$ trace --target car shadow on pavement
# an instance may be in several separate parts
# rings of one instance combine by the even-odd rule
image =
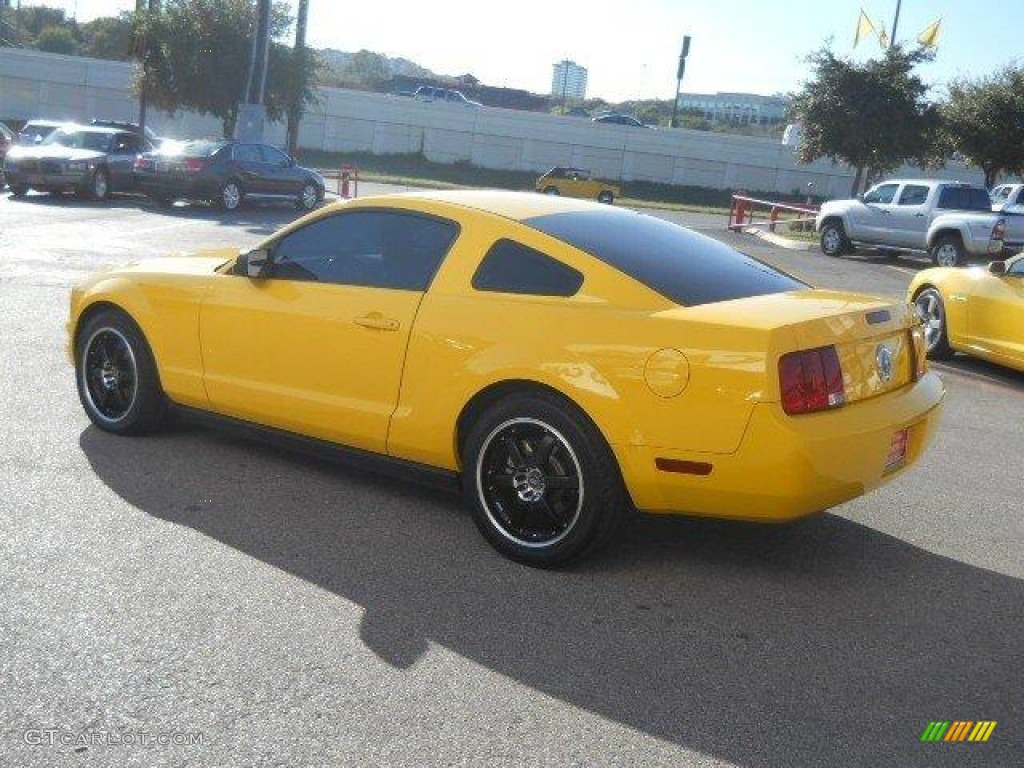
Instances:
[[[212,431],[184,426],[151,438],[122,439],[88,427],[79,443],[99,479],[128,503],[168,523],[184,526],[363,607],[361,640],[396,669],[409,668],[434,643],[553,698],[633,729],[743,766],[936,765],[955,756],[956,764],[1017,765],[1022,741],[1021,628],[1024,624],[1024,581],[935,554],[833,514],[781,527],[653,517],[637,517],[607,553],[564,571],[539,571],[507,561],[485,546],[458,498],[310,459]],[[922,745],[919,739],[930,719],[997,719],[997,738],[983,745]]]
[[[942,373],[953,372],[978,380],[1007,387],[1024,392],[1024,371],[1019,371],[991,362],[963,354],[956,354],[952,359],[941,361],[931,361],[930,365]]]

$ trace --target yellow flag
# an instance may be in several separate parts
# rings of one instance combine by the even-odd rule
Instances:
[[[918,41],[922,46],[929,47],[936,47],[940,30],[941,18],[926,27],[918,37]]]
[[[879,43],[882,48],[888,48],[890,41],[888,35],[883,26],[878,32],[878,37]]]
[[[869,18],[862,9],[859,18],[854,43],[854,48],[858,45],[861,39],[869,34],[877,35],[877,33]]]

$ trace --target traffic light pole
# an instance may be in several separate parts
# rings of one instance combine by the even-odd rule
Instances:
[[[673,104],[673,111],[670,126],[674,128],[676,126],[678,110],[678,103],[681,90],[681,84],[685,71],[686,59],[688,55],[691,37],[685,35],[684,38],[677,71],[677,89],[675,98]]]

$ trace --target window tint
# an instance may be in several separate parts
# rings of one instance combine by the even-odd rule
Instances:
[[[864,196],[864,202],[868,203],[887,204],[891,203],[898,187],[898,184],[885,184],[868,191]]]
[[[458,232],[456,225],[451,222],[410,214],[382,211],[353,211],[317,220],[284,237],[273,248],[274,278],[419,291],[425,291]]]
[[[1013,263],[1007,271],[1007,274],[1015,276],[1024,276],[1024,259],[1019,259]]]
[[[510,240],[503,239],[496,242],[488,251],[473,277],[472,285],[475,290],[544,296],[572,296],[580,289],[584,276],[574,269],[534,249]]]
[[[898,202],[899,205],[920,205],[924,203],[928,195],[929,187],[920,185],[906,185],[901,192]]]
[[[290,164],[288,156],[276,148],[268,145],[262,145],[261,148],[265,161],[273,165],[281,167],[285,167]]]
[[[986,190],[979,188],[959,186],[948,186],[941,189],[937,207],[941,209],[976,211],[991,211],[991,201]]]
[[[263,162],[263,157],[259,147],[255,145],[243,144],[234,146],[233,159],[240,162]]]
[[[713,239],[655,217],[602,206],[600,210],[580,211],[547,215],[524,220],[526,224],[583,250],[680,305],[690,306],[766,294],[798,290],[806,285]]]

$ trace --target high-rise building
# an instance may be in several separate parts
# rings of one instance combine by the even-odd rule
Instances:
[[[587,76],[587,69],[567,59],[553,65],[551,95],[556,98],[577,99],[581,100],[586,98]]]

